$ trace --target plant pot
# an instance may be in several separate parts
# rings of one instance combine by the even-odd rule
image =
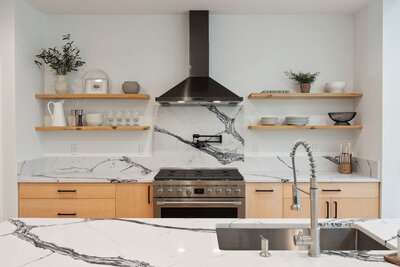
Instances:
[[[122,86],[122,89],[125,94],[138,94],[140,89],[140,86],[138,82],[134,81],[125,81]]]
[[[300,87],[301,93],[310,93],[311,84],[309,83],[300,83]]]
[[[57,75],[57,78],[55,84],[55,92],[58,94],[67,94],[68,92],[68,83],[66,77],[66,75]]]

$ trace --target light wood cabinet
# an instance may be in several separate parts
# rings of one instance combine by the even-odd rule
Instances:
[[[153,218],[153,200],[152,183],[133,183],[131,184],[117,184],[116,189],[116,217],[121,218]]]
[[[115,218],[115,184],[105,183],[25,183],[19,184],[19,217],[63,218],[69,217],[76,218]]]
[[[318,218],[379,218],[379,183],[319,183],[318,188],[319,195],[318,200]],[[283,210],[284,218],[308,218],[310,215],[310,202],[308,197],[301,197],[301,203],[303,207],[303,211],[293,211],[289,209],[292,203],[292,183],[289,184],[285,184],[283,192],[284,199]],[[309,192],[309,183],[299,183],[300,188]]]
[[[19,213],[20,217],[39,218],[115,218],[115,199],[19,199]]]
[[[282,195],[283,183],[246,183],[246,218],[282,218],[283,215],[282,212],[283,205],[282,200]]]

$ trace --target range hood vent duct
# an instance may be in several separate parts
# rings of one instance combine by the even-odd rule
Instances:
[[[190,11],[189,15],[190,17],[190,77],[189,77],[159,97],[156,97],[156,101],[163,105],[192,105],[211,104],[236,105],[244,100],[243,99],[213,79],[209,77],[209,11]]]

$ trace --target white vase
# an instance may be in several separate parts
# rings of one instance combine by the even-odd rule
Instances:
[[[67,94],[68,92],[68,83],[66,77],[66,75],[57,75],[57,78],[55,84],[55,90],[57,94]]]

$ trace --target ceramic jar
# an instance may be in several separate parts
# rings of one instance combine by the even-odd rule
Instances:
[[[134,81],[125,81],[122,86],[122,89],[125,94],[138,94],[140,89],[140,86],[138,82]]]
[[[58,94],[67,94],[68,92],[68,83],[65,75],[57,75],[57,78],[55,84],[55,92]]]

